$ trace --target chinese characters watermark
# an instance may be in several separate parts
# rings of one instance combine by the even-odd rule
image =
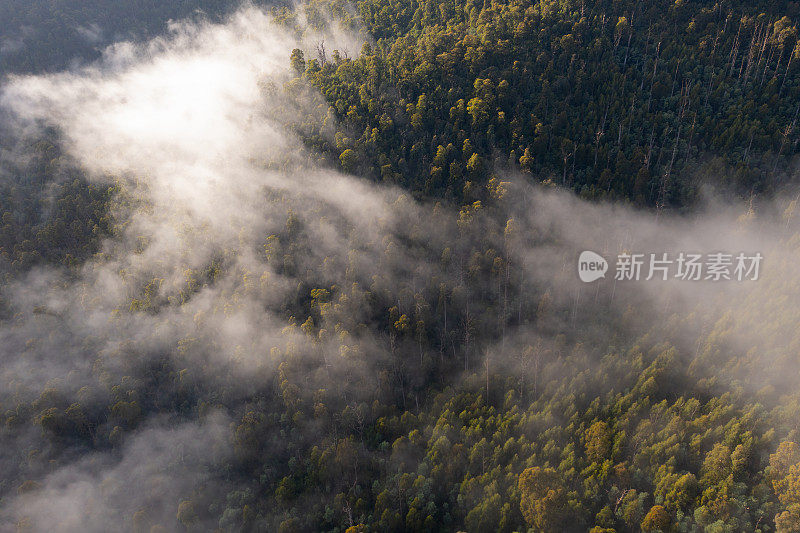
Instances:
[[[749,254],[741,252],[735,254],[719,252],[705,254],[680,252],[676,254],[662,253],[632,253],[624,252],[617,255],[614,271],[614,279],[619,281],[660,280],[665,281],[671,279],[683,281],[758,281],[763,255],[759,252]],[[579,258],[578,271],[580,279],[585,282],[591,282],[605,276],[609,266],[605,258],[594,252],[584,251]]]

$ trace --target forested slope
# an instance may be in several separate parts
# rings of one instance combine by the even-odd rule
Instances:
[[[242,10],[230,17],[178,24],[154,44],[107,52],[106,61],[53,76],[6,77],[0,103],[6,115],[0,134],[0,531],[527,531],[800,532],[799,282],[800,231],[793,185],[800,86],[797,3],[790,2],[399,2],[364,0]],[[598,252],[759,251],[766,257],[762,277],[753,282],[614,282],[613,275],[587,286],[575,276],[577,255],[587,248]],[[225,14],[234,5],[183,3],[166,6],[85,4],[76,25],[102,24],[101,11],[129,13],[136,28],[162,28],[164,19],[202,8]],[[96,50],[52,55],[59,36],[46,55],[2,56],[9,71],[61,70],[73,57],[93,60]],[[4,3],[15,27],[48,28],[57,5]],[[705,185],[720,191],[724,201],[701,196]]]
[[[342,165],[423,194],[471,200],[492,169],[518,170],[574,189],[584,197],[626,199],[645,205],[674,206],[690,202],[698,184],[708,180],[740,195],[769,190],[786,178],[786,158],[797,151],[798,56],[795,3],[705,2],[490,2],[454,1],[400,2],[364,0],[356,2],[358,19],[378,42],[353,59],[312,51],[313,61],[297,65],[331,103],[340,128],[335,143],[321,143],[320,148],[342,159]]]

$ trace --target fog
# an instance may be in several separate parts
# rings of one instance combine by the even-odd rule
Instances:
[[[386,332],[356,326],[371,320],[363,291],[395,293],[410,285],[421,292],[429,281],[454,279],[477,242],[507,254],[505,279],[511,292],[501,313],[520,317],[479,339],[449,338],[441,351],[463,361],[464,374],[449,377],[451,384],[470,378],[488,356],[499,372],[526,373],[515,357],[524,345],[555,345],[559,334],[591,346],[632,334],[662,337],[699,363],[713,350],[763,349],[762,365],[720,374],[715,391],[744,386],[755,394],[766,386],[779,391],[797,377],[797,361],[780,350],[795,340],[798,242],[790,237],[798,225],[781,198],[758,205],[724,203],[711,197],[693,214],[641,211],[627,205],[595,204],[527,177],[497,170],[502,182],[495,208],[477,207],[460,219],[458,207],[414,201],[404,191],[343,174],[332,165],[310,163],[309,149],[291,130],[292,116],[328,112],[322,96],[292,80],[288,58],[294,47],[312,54],[318,42],[356,56],[364,38],[335,29],[324,35],[308,31],[300,39],[251,6],[222,23],[176,22],[165,36],[143,43],[122,42],[109,47],[97,63],[54,75],[9,77],[0,98],[9,129],[27,134],[54,127],[63,150],[94,184],[117,184],[113,214],[117,230],[76,273],[41,266],[15,277],[2,291],[11,318],[0,324],[0,403],[5,409],[23,401],[39,401],[42,409],[79,403],[85,412],[105,404],[136,400],[147,408],[87,430],[104,435],[95,451],[79,446],[41,465],[30,459],[31,484],[22,489],[0,481],[0,524],[24,524],[36,531],[100,531],[132,529],[136,519],[179,531],[175,516],[181,502],[200,492],[223,494],[227,479],[214,466],[232,454],[233,410],[245,409],[256,393],[277,388],[280,362],[291,356],[304,361],[308,392],[327,386],[349,404],[373,400],[383,370],[395,368],[398,351],[410,367],[419,355],[413,342],[402,343]],[[622,251],[676,255],[680,252],[763,254],[758,281],[614,281],[614,259]],[[325,308],[314,336],[300,330],[306,316],[288,317],[284,303],[303,288],[337,286],[347,298]],[[48,448],[39,428],[3,432],[0,466],[11,480],[19,472],[17,450]],[[586,285],[577,278],[577,257],[582,250],[596,251],[611,263],[605,279]],[[135,398],[112,384],[141,380],[157,367],[181,374],[181,388],[154,379],[143,386],[153,397]],[[463,294],[450,296],[455,305],[477,305],[493,282],[479,275]],[[164,412],[190,394],[207,399],[208,411]],[[718,346],[697,346],[699,334],[723,320],[727,320]],[[299,243],[286,267],[286,245],[268,237],[290,233]],[[411,309],[416,295],[402,293],[392,304]],[[532,317],[546,293],[551,301],[549,312]],[[403,388],[403,401],[420,404],[424,399]],[[6,160],[26,157],[19,149],[4,152]],[[201,511],[197,528],[214,528]],[[455,259],[442,261],[446,248]]]

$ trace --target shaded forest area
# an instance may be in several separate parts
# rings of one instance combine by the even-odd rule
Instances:
[[[320,48],[310,51],[308,62],[299,53],[293,66],[324,94],[339,125],[334,144],[309,134],[310,144],[340,159],[344,169],[366,173],[389,183],[398,183],[419,194],[474,201],[493,169],[524,172],[575,190],[584,198],[626,200],[642,205],[673,207],[693,202],[698,186],[707,181],[728,193],[744,195],[771,191],[789,179],[797,146],[798,86],[797,6],[795,2],[762,3],[728,2],[535,2],[400,2],[365,0],[357,2],[357,19],[378,42],[353,59]]]

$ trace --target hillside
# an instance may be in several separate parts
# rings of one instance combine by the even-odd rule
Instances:
[[[800,237],[795,180],[800,92],[799,4],[792,2],[419,2],[372,0],[241,7],[230,3],[20,3],[0,1],[4,45],[23,33],[50,36],[0,58],[0,292],[0,531],[326,531],[343,533],[407,531],[800,532],[800,312]],[[763,255],[762,269],[747,280],[617,280],[614,259],[630,253],[675,257],[688,252]],[[578,255],[591,249],[612,263],[604,278],[585,284],[577,277]],[[76,28],[93,28],[105,38],[87,46],[75,44]]]

